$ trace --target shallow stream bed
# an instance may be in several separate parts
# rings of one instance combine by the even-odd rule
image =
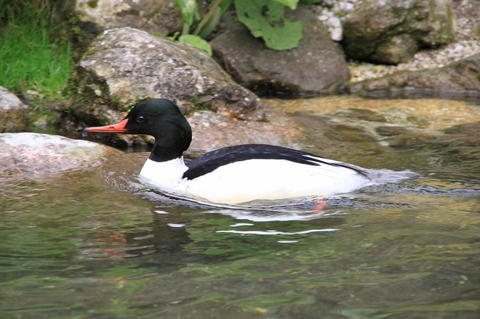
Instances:
[[[319,212],[311,199],[271,203],[273,207],[214,208],[165,197],[138,184],[136,176],[148,153],[130,153],[98,169],[64,173],[58,178],[36,181],[4,180],[0,192],[0,318],[378,318],[480,318],[480,108],[479,104],[444,100],[364,100],[350,96],[294,101],[269,101],[277,107],[285,109],[305,127],[306,140],[298,144],[301,149],[326,157],[370,168],[408,169],[423,175],[419,179],[396,185],[378,186],[327,199],[327,207]]]

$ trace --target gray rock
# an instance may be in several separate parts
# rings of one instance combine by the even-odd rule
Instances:
[[[449,0],[364,0],[353,12],[346,16],[343,24],[344,32],[344,38],[343,42],[346,54],[349,58],[387,64],[396,64],[409,61],[420,47],[431,47],[453,42],[453,13]]]
[[[450,94],[464,94],[476,96],[480,96],[480,54],[476,54],[465,59],[446,66],[446,67],[428,70],[399,72],[380,78],[372,79],[360,82],[352,87],[352,92],[367,95],[380,91],[384,92],[391,91],[400,91],[404,93],[408,93],[408,91],[417,90],[436,96],[447,96]]]
[[[98,33],[108,29],[128,26],[144,30],[154,34],[165,35],[181,30],[183,22],[179,10],[175,4],[175,0],[138,0],[134,1],[128,0],[76,0],[74,7],[74,13],[80,23],[92,25]]]
[[[10,92],[4,87],[0,87],[0,133],[9,132],[17,132],[26,131],[28,128],[28,106],[23,103],[17,96]]]
[[[131,28],[119,28],[107,31],[96,39],[89,48],[69,81],[68,89],[74,98],[73,104],[64,103],[62,113],[64,114],[63,123],[71,123],[72,131],[80,126],[105,125],[119,120],[124,117],[130,106],[142,100],[154,98],[167,98],[175,101],[186,115],[202,110],[209,110],[245,124],[246,120],[259,121],[267,121],[265,113],[268,109],[263,107],[255,94],[234,82],[226,72],[210,57],[204,52],[185,44],[154,36],[143,31]],[[142,143],[143,139],[132,140],[130,136],[120,135],[116,137],[127,143]],[[222,129],[213,125],[212,130]],[[279,136],[284,135],[279,128]],[[232,129],[229,134],[237,134]],[[61,130],[61,134],[69,134]]]
[[[227,31],[211,41],[212,48],[217,59],[234,78],[237,82],[259,94],[267,94],[308,95],[326,93],[335,93],[343,91],[350,76],[342,50],[331,40],[324,26],[311,11],[300,6],[297,10],[290,12],[289,16],[290,20],[301,20],[303,27],[303,37],[298,46],[292,50],[284,51],[275,51],[267,48],[262,40],[254,38],[246,28],[240,25],[235,25]]]
[[[236,84],[218,64],[204,52],[185,44],[154,36],[141,30],[130,28],[119,28],[106,31],[94,41],[85,54],[70,81],[69,86],[83,103],[75,111],[95,116],[104,124],[118,118],[118,111],[123,112],[138,101],[153,98],[167,98],[175,101],[186,113],[200,109],[207,109],[228,114],[235,117],[248,117],[247,114],[255,110],[259,102],[258,98],[251,92]],[[98,117],[102,112],[104,117]]]
[[[35,179],[49,177],[67,170],[86,168],[100,165],[106,158],[120,154],[121,152],[110,147],[88,141],[74,140],[65,137],[54,135],[31,133],[4,133],[0,135],[0,147],[2,151],[0,154],[0,180],[13,179]]]
[[[192,143],[187,154],[194,157],[198,156],[204,152],[223,147],[249,143],[262,143],[287,146],[292,146],[295,141],[303,137],[303,132],[299,127],[299,123],[288,118],[278,111],[269,109],[265,113],[265,120],[261,121],[241,121],[230,118],[226,116],[209,111],[199,111],[188,117],[193,133]]]

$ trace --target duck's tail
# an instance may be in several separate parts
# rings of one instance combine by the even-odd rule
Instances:
[[[366,171],[367,175],[371,179],[372,183],[377,184],[397,183],[403,181],[415,179],[420,177],[421,175],[417,173],[407,170],[398,171],[385,169],[381,169],[377,170],[373,169],[370,169]]]

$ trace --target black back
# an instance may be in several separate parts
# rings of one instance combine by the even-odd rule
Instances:
[[[183,177],[192,180],[209,173],[222,166],[236,162],[248,160],[259,159],[286,160],[297,163],[302,164],[315,166],[326,165],[349,168],[363,175],[367,174],[359,168],[343,163],[329,163],[317,158],[306,157],[311,156],[317,157],[316,155],[301,151],[278,146],[261,144],[246,144],[235,146],[222,148],[205,154],[198,158],[193,160],[186,164],[189,168],[183,175]]]

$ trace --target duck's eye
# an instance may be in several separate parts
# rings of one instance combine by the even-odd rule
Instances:
[[[137,123],[143,123],[145,121],[145,117],[141,115],[137,117],[136,120]]]

